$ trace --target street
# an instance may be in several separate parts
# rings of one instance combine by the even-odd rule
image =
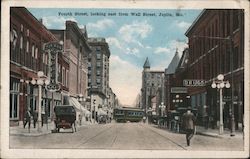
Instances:
[[[124,150],[207,150],[216,150],[236,151],[243,150],[243,140],[241,137],[225,138],[219,138],[197,135],[195,135],[191,141],[191,146],[186,146],[186,142],[185,135],[177,133],[171,132],[167,130],[160,129],[155,126],[141,123],[111,123],[107,124],[102,124],[86,125],[78,128],[76,133],[71,133],[71,130],[65,130],[60,133],[52,133],[45,135],[34,137],[30,136],[10,135],[10,148],[19,148],[24,149],[28,148],[30,149],[34,148],[35,149],[39,148],[43,149],[58,148],[91,149],[110,149],[117,150],[115,149]]]

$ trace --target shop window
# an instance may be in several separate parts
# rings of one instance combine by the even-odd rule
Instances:
[[[233,68],[236,69],[239,67],[239,47],[238,46],[234,48],[233,53]]]
[[[10,83],[10,99],[9,97],[10,103],[10,112],[9,112],[10,114],[9,115],[10,119],[18,119],[19,103],[19,80],[17,79],[11,78]]]

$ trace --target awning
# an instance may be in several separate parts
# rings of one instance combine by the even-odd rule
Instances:
[[[78,111],[82,112],[85,116],[90,115],[91,115],[91,112],[89,111],[80,104],[77,99],[73,97],[69,97],[69,100],[70,104],[74,106]]]
[[[107,112],[103,111],[105,110],[99,109],[98,111],[98,115],[107,115]]]

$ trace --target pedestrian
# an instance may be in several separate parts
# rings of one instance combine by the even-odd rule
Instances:
[[[183,114],[183,127],[185,131],[186,135],[187,146],[190,146],[190,141],[194,134],[195,126],[195,117],[193,113],[191,111],[191,107],[188,107],[187,112]]]
[[[25,129],[27,122],[28,124],[28,129],[30,130],[31,116],[30,109],[28,109],[25,114],[25,118],[24,127]]]
[[[36,128],[36,124],[38,119],[38,112],[36,111],[34,111],[33,116],[33,122],[34,128]]]

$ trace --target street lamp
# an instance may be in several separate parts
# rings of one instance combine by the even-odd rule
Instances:
[[[223,104],[222,97],[223,99],[222,90],[225,86],[225,88],[230,88],[230,84],[229,81],[222,81],[224,80],[224,76],[221,74],[220,73],[217,77],[217,81],[213,81],[213,83],[211,85],[212,88],[217,88],[219,90],[220,96],[219,105],[220,103],[220,121],[219,130],[219,134],[223,134]]]
[[[224,40],[229,42],[230,52],[230,68],[231,84],[231,104],[230,108],[231,116],[231,136],[235,136],[235,126],[234,109],[234,84],[233,80],[234,82],[233,71],[233,44],[232,33],[230,33],[232,34],[227,37],[218,37],[204,36],[200,36],[194,35],[193,38],[205,38],[209,39]]]
[[[41,125],[42,119],[41,115],[42,111],[41,113],[42,109],[41,111],[42,94],[42,87],[45,83],[45,85],[49,85],[50,84],[50,80],[44,75],[44,72],[40,71],[38,71],[37,74],[38,78],[36,79],[32,79],[31,84],[34,85],[38,85],[38,130],[40,133],[41,129]]]
[[[164,116],[164,110],[166,107],[162,101],[161,104],[159,107],[161,110],[161,116]]]

